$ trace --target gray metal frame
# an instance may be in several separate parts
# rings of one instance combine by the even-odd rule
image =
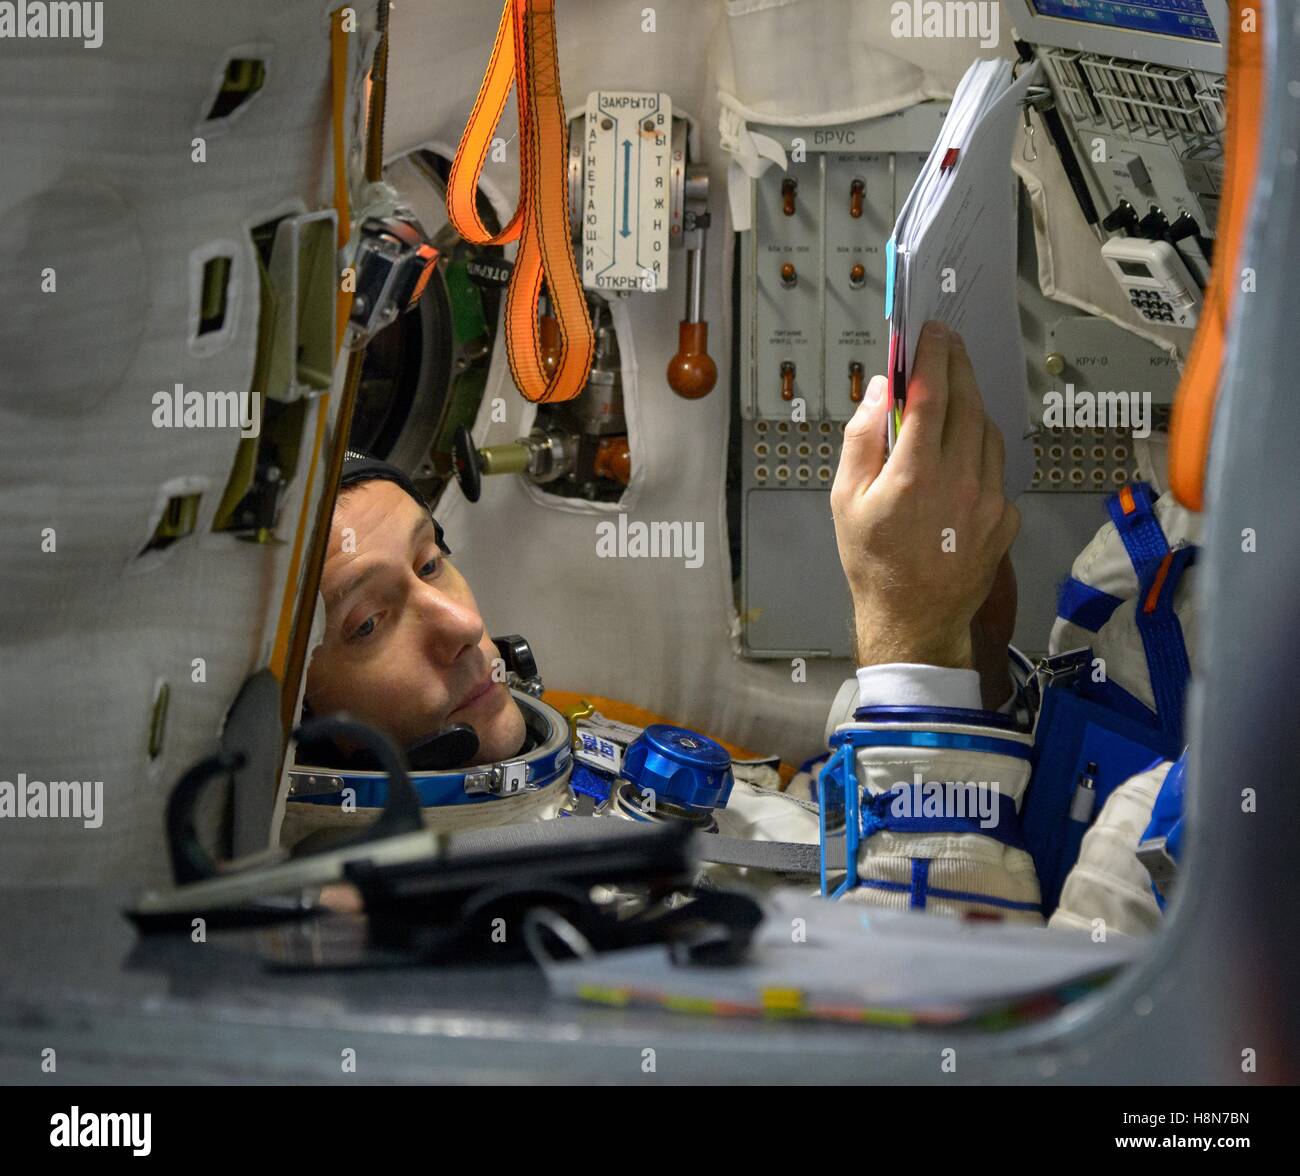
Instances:
[[[1209,527],[1199,571],[1203,673],[1193,700],[1190,843],[1184,884],[1168,926],[1145,961],[1100,993],[1035,1029],[983,1035],[712,1021],[670,1014],[581,1008],[547,1001],[536,973],[459,969],[344,977],[269,977],[246,957],[221,946],[141,944],[117,913],[127,896],[99,890],[10,891],[0,907],[0,1080],[22,1082],[336,1081],[615,1082],[1015,1083],[1056,1082],[1177,1084],[1295,1082],[1300,1074],[1300,1009],[1296,1003],[1300,909],[1295,896],[1300,790],[1294,777],[1300,703],[1292,684],[1300,658],[1299,480],[1295,475],[1300,403],[1293,386],[1300,359],[1292,276],[1300,271],[1300,189],[1295,144],[1300,143],[1300,100],[1287,92],[1291,63],[1300,58],[1300,25],[1266,22],[1269,110],[1244,264],[1255,267],[1259,283],[1234,320],[1215,436]],[[340,1074],[339,1049],[357,1049],[358,1074]],[[41,1074],[41,1049],[58,1049],[58,1074]],[[940,1050],[957,1049],[957,1072],[941,1071]],[[657,1049],[657,1073],[641,1071],[641,1050]],[[1257,812],[1242,813],[1242,789],[1255,789]],[[1258,550],[1243,552],[1244,528],[1255,531]]]

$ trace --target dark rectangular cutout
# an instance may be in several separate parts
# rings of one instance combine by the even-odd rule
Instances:
[[[265,81],[265,63],[258,59],[232,58],[227,64],[221,87],[207,118],[213,120],[227,117],[250,99],[261,89]]]
[[[231,267],[231,257],[218,256],[208,260],[204,266],[200,303],[198,336],[219,331],[224,324],[227,306],[227,290]]]

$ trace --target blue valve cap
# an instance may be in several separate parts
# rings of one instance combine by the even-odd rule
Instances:
[[[640,790],[654,794],[656,803],[706,811],[726,805],[734,783],[729,752],[715,741],[687,729],[666,724],[650,725],[628,748],[624,756],[622,775]]]

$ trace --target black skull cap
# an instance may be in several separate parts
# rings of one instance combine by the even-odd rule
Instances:
[[[396,466],[358,451],[349,449],[345,451],[345,458],[339,484],[340,492],[352,486],[375,480],[384,480],[392,482],[404,491],[427,513],[436,531],[436,542],[444,554],[451,555],[450,550],[445,541],[443,529],[437,520],[427,499],[422,495],[409,475]]]

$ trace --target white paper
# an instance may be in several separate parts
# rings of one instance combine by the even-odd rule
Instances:
[[[1016,227],[1011,154],[1026,92],[1038,73],[1035,64],[1012,83],[1009,62],[976,62],[963,79],[942,132],[895,226],[896,284],[892,325],[904,342],[907,373],[912,372],[921,328],[927,320],[938,319],[963,336],[987,412],[1002,432],[1006,450],[1004,491],[1012,500],[1030,485],[1033,469],[1025,357],[1016,298]],[[955,166],[941,169],[943,157],[955,146],[960,152]]]

